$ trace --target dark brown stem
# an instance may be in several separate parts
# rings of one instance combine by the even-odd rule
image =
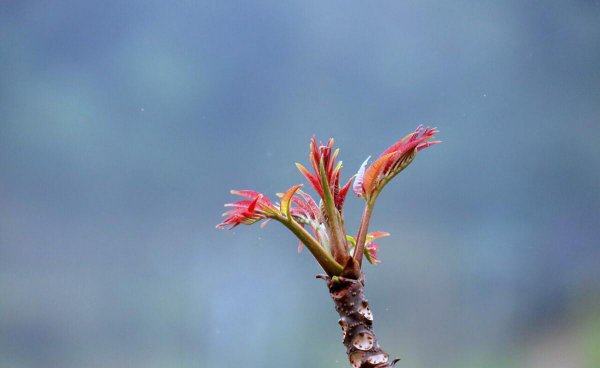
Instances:
[[[336,310],[340,316],[339,323],[342,329],[343,344],[347,347],[347,354],[352,368],[386,368],[391,367],[400,359],[389,360],[389,355],[381,349],[372,328],[373,316],[363,292],[364,286],[363,274],[358,280],[344,277],[330,277],[325,274],[316,276],[325,280],[329,289],[330,295],[335,305]]]

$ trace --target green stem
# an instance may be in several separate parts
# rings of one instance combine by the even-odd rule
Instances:
[[[334,199],[329,185],[322,158],[319,163],[319,173],[321,185],[323,192],[324,205],[327,217],[326,221],[331,238],[332,254],[337,262],[345,263],[348,257],[347,249],[345,245],[346,243],[345,234],[343,230],[343,225],[340,214],[335,205]]]
[[[369,224],[376,198],[378,194],[375,194],[366,202],[357,236],[355,253],[354,254],[354,258],[360,268],[362,265],[363,254],[366,241],[366,237],[368,232]]]
[[[295,234],[298,238],[309,250],[326,273],[331,276],[340,275],[344,268],[324,249],[321,246],[302,226],[292,219],[288,219],[284,217],[277,217],[275,218]]]
[[[357,236],[355,253],[354,254],[354,258],[360,268],[362,264],[363,253],[370,220],[375,202],[383,187],[399,173],[405,169],[414,159],[416,156],[416,148],[405,158],[399,167],[390,174],[382,178],[375,189],[370,195],[366,197],[367,202],[366,202]]]

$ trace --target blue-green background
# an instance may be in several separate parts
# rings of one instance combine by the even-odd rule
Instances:
[[[322,281],[313,279],[319,270],[307,251],[297,255],[295,238],[279,225],[239,227],[231,232],[215,230],[231,188],[260,190],[270,196],[303,181],[293,162],[308,162],[308,141],[314,132],[321,140],[334,136],[344,162],[344,179],[353,175],[367,155],[375,155],[422,123],[438,126],[444,143],[421,152],[414,163],[385,189],[376,208],[372,229],[390,231],[393,237],[381,240],[381,266],[367,266],[367,289],[381,343],[392,355],[403,357],[398,367],[518,367],[595,368],[600,366],[600,9],[599,1],[73,1],[2,1],[0,5],[0,368],[336,367],[348,367],[335,312]],[[351,194],[346,210],[349,232],[355,233],[362,203]]]

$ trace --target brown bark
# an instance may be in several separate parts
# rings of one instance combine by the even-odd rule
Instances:
[[[343,343],[346,347],[349,360],[353,368],[385,368],[392,367],[399,359],[389,360],[389,355],[381,349],[372,328],[373,316],[363,292],[364,286],[364,279],[362,275],[359,279],[346,278],[341,276],[332,278],[326,275],[316,276],[325,280],[329,289],[330,295],[335,305],[336,310],[340,316],[339,323],[342,329],[342,335]]]

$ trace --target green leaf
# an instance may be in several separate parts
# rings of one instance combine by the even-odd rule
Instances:
[[[354,237],[349,235],[346,235],[346,239],[351,243],[351,248],[355,247],[356,245],[356,241]]]

